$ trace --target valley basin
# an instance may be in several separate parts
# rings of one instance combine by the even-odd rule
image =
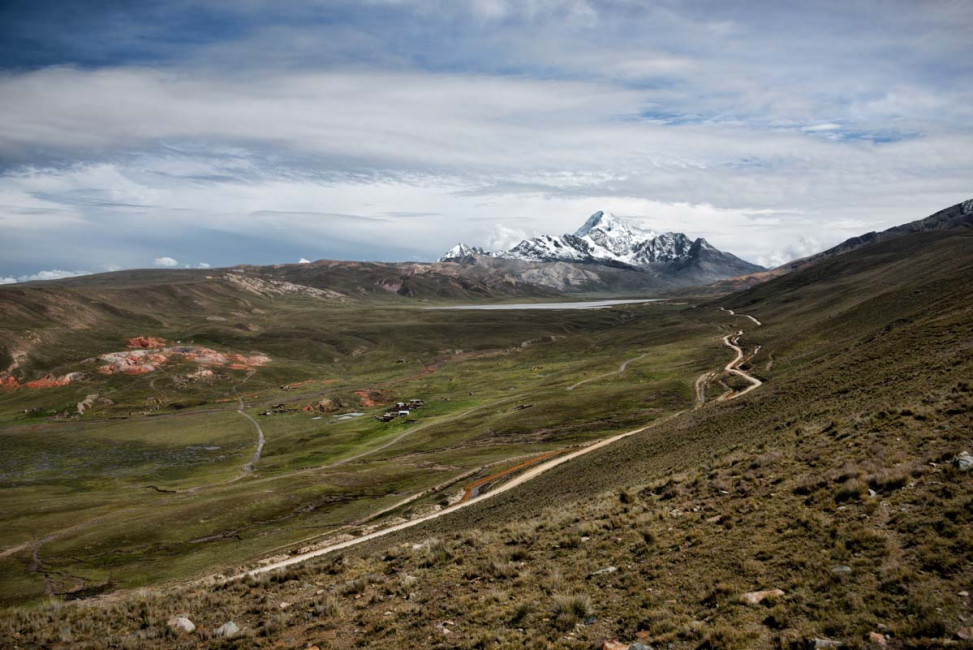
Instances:
[[[550,302],[528,303],[482,304],[473,304],[427,307],[423,309],[432,310],[537,310],[594,309],[610,307],[618,305],[654,302],[664,299],[619,299],[615,300],[582,301],[574,302]]]

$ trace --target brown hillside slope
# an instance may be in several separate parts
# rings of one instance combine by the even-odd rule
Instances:
[[[772,269],[720,281],[704,287],[698,287],[676,291],[671,295],[715,296],[730,292],[740,291],[760,284],[772,279],[858,249],[866,245],[884,242],[904,236],[926,232],[959,231],[973,229],[973,198],[937,212],[925,218],[878,232],[871,232],[851,238],[833,247],[815,254],[789,262]]]

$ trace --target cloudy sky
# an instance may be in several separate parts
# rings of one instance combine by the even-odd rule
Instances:
[[[0,282],[124,268],[295,262],[302,258],[429,260],[458,241],[495,248],[512,245],[527,234],[573,232],[594,210],[605,209],[658,230],[679,230],[766,266],[812,252],[851,236],[912,220],[973,196],[973,4],[967,1],[573,0],[210,0],[150,2],[115,0],[7,0],[0,5]]]

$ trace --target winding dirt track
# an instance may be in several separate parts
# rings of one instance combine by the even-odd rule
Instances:
[[[758,319],[751,315],[745,314],[737,314],[732,310],[727,309],[723,307],[720,307],[721,310],[726,312],[732,315],[736,315],[747,318],[754,322],[757,326],[761,326],[762,322],[758,320]]]
[[[760,386],[763,382],[742,370],[737,367],[744,361],[744,353],[742,348],[737,345],[739,338],[743,335],[743,331],[741,330],[735,334],[731,334],[722,338],[725,345],[736,351],[736,357],[725,366],[724,370],[729,373],[736,375],[746,380],[751,385],[742,391],[736,391],[729,395],[725,394],[718,398],[718,401],[723,401],[727,399],[734,399],[743,395]]]
[[[744,333],[742,329],[736,333],[723,337],[723,343],[736,352],[736,358],[725,366],[724,371],[736,375],[746,380],[751,385],[742,391],[736,391],[725,393],[719,397],[717,401],[724,401],[728,399],[733,399],[749,392],[760,386],[764,382],[738,368],[745,361],[743,349],[737,344]],[[721,310],[732,315],[748,318],[758,326],[763,324],[755,317],[748,314],[737,314],[732,310],[720,306]],[[758,345],[753,354],[760,350]]]
[[[688,412],[688,410],[682,410],[642,427],[610,437],[536,465],[509,481],[498,486],[492,490],[475,498],[465,499],[450,507],[419,518],[396,524],[350,540],[340,542],[243,572],[225,579],[227,582],[241,579],[245,577],[274,571],[364,543],[399,531],[408,529],[449,514],[455,511],[481,502],[514,489],[555,468],[560,465],[613,444],[621,440],[664,424]],[[736,367],[744,360],[744,353],[737,343],[743,331],[723,337],[723,343],[737,352],[736,357],[725,366],[724,370],[742,377],[752,384],[747,389],[730,394],[724,399],[735,399],[760,386],[762,382]],[[740,314],[755,322],[758,326],[762,324],[755,317]],[[628,365],[624,362],[621,371]]]

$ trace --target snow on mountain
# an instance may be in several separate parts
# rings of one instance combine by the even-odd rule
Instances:
[[[479,255],[491,257],[492,253],[481,248],[468,246],[462,243],[456,245],[440,257],[436,262],[459,261]]]
[[[620,220],[612,214],[599,211],[591,215],[584,225],[573,234],[566,234],[556,238],[548,235],[525,240],[505,253],[499,253],[498,257],[535,261],[550,261],[555,260],[610,263],[636,267],[645,267],[655,264],[685,261],[690,256],[694,242],[682,233],[659,233],[641,229]],[[711,247],[702,239],[701,246]]]
[[[659,234],[622,221],[610,213],[599,211],[591,215],[581,228],[573,233],[559,236],[544,235],[524,240],[509,250],[492,254],[480,249],[460,244],[441,257],[440,261],[465,259],[475,255],[491,255],[496,258],[536,262],[570,262],[593,263],[647,270],[674,269],[691,265],[704,265],[721,275],[724,268],[727,274],[737,275],[758,270],[762,268],[720,251],[701,238],[694,240],[681,233],[670,232]]]
[[[575,237],[583,239],[594,249],[604,249],[614,256],[620,258],[628,256],[639,242],[656,238],[658,234],[652,231],[644,231],[628,225],[620,221],[612,214],[600,211],[591,215],[584,225],[574,233]]]

